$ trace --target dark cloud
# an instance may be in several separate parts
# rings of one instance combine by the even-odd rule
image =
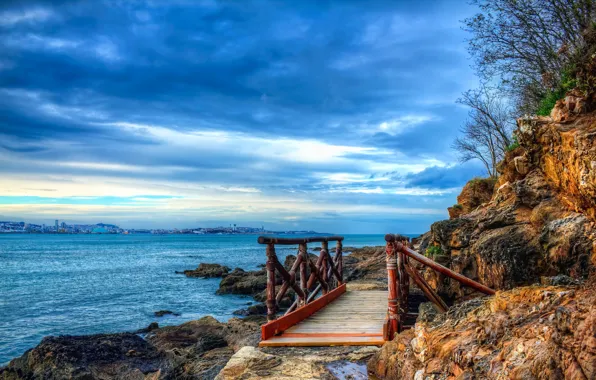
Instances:
[[[432,166],[418,173],[413,173],[405,175],[406,187],[417,187],[435,189],[442,189],[457,188],[461,187],[472,178],[478,176],[486,175],[485,170],[479,165],[475,163],[466,163],[466,164],[444,167]]]

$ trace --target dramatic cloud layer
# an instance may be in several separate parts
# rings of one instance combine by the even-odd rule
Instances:
[[[423,232],[432,221],[444,217],[464,181],[482,172],[476,164],[459,165],[449,147],[467,111],[454,104],[460,92],[475,85],[459,21],[473,12],[465,3],[443,2],[352,1],[130,2],[8,2],[0,8],[0,103],[0,216],[12,219],[111,222],[127,227],[187,227],[235,223],[283,229],[312,229],[348,233]]]

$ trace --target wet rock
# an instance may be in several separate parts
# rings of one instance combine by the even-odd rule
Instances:
[[[143,379],[213,379],[225,365],[234,352],[244,346],[257,344],[260,336],[260,325],[264,319],[250,321],[233,318],[226,323],[221,323],[211,317],[206,317],[199,320],[188,322],[178,326],[168,326],[161,329],[152,324],[147,330],[151,330],[144,339],[133,333],[77,336],[45,337],[37,347],[26,352],[22,357],[15,359],[5,368],[0,368],[0,379]]]
[[[71,336],[45,337],[38,346],[28,351],[19,358],[12,360],[8,366],[0,370],[0,378],[5,379],[131,379],[138,379],[166,377],[173,373],[173,366],[165,355],[148,342],[137,335],[129,333],[121,334],[105,334],[85,336]]]
[[[159,328],[159,326],[157,322],[151,322],[146,328],[140,329],[135,332],[137,334],[144,334],[157,329]]]
[[[154,314],[157,317],[162,317],[166,315],[180,316],[180,314],[169,310],[158,310],[160,311],[155,311]]]
[[[202,263],[194,270],[186,270],[182,272],[175,272],[178,273],[182,273],[189,277],[212,278],[221,277],[225,275],[230,271],[230,267],[219,265],[221,264],[214,264]]]
[[[211,317],[205,317],[198,320],[192,321],[176,326],[166,326],[147,335],[146,339],[161,350],[184,349],[190,349],[197,355],[214,348],[223,347],[227,345],[224,336],[224,324]]]
[[[332,373],[339,373],[342,364],[362,363],[379,350],[375,347],[286,347],[262,349],[251,347],[243,347],[235,354],[217,376],[217,380],[240,379],[250,380],[263,379],[287,380],[296,379],[332,379],[337,378]]]
[[[237,310],[232,313],[235,315],[243,316],[258,315],[266,315],[267,313],[267,308],[265,304],[260,303],[260,304],[253,305],[247,308],[248,309],[243,309]]]
[[[222,279],[216,294],[234,294],[255,295],[266,289],[267,283],[267,275],[265,270],[249,271],[245,271],[239,268],[236,268]]]

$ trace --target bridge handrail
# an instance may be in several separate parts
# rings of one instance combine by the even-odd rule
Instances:
[[[346,290],[343,281],[343,267],[342,236],[319,236],[299,238],[281,238],[261,236],[257,239],[259,244],[266,244],[267,261],[266,265],[267,275],[267,297],[266,301],[267,311],[267,318],[270,322],[276,320],[276,313],[279,309],[279,303],[285,295],[289,288],[293,289],[298,297],[284,315],[287,315],[308,305],[316,300],[316,295],[322,290],[324,296],[343,286],[342,292]],[[278,260],[275,250],[275,244],[284,245],[298,245],[298,252],[296,260],[288,271]],[[321,242],[321,249],[317,260],[314,264],[309,257],[307,242]],[[330,256],[328,244],[331,240],[336,242],[335,253],[334,257]],[[280,289],[276,293],[276,272],[283,280]]]
[[[432,260],[408,247],[409,239],[401,235],[387,234],[385,237],[386,247],[388,278],[388,314],[384,334],[386,340],[392,339],[394,333],[400,333],[403,327],[403,320],[408,310],[409,277],[410,277],[423,292],[430,301],[434,303],[439,311],[445,312],[448,307],[441,298],[424,279],[414,267],[410,265],[408,259],[410,258],[443,274],[465,285],[488,295],[494,295],[496,291],[464,276]]]
[[[259,236],[258,241],[259,244],[269,244],[290,245],[305,244],[313,242],[324,242],[339,241],[343,241],[344,237],[342,236],[320,236],[297,238],[281,238],[275,237]]]

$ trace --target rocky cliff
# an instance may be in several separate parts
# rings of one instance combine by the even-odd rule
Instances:
[[[565,274],[577,279],[586,278],[596,262],[596,112],[589,112],[585,101],[574,92],[556,104],[551,117],[519,118],[516,133],[520,146],[508,152],[498,168],[500,175],[497,179],[474,179],[467,184],[458,199],[458,204],[450,210],[451,219],[434,223],[421,240],[419,250],[430,254],[452,269],[496,289],[506,289],[540,282],[541,277]],[[425,278],[444,296],[456,300],[471,297],[470,291],[432,271],[425,271]]]
[[[588,101],[575,91],[557,103],[549,117],[519,118],[516,134],[519,144],[508,152],[498,168],[499,178],[471,180],[464,188],[457,204],[449,210],[450,219],[435,223],[419,242],[418,250],[456,271],[500,291],[493,297],[481,297],[458,283],[430,270],[424,270],[424,276],[441,295],[456,303],[447,313],[434,316],[422,312],[414,329],[405,331],[389,342],[369,361],[369,371],[379,378],[398,379],[596,379],[596,279],[593,274],[596,263],[596,116],[592,100]]]

